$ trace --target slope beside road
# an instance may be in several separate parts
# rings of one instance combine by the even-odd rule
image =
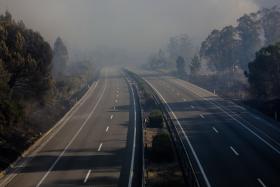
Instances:
[[[111,68],[104,68],[98,81],[94,83],[85,95],[61,121],[35,145],[35,149],[28,153],[10,169],[5,177],[0,180],[0,186],[4,186],[15,187],[19,186],[23,187],[56,186],[127,186],[131,177],[130,173],[134,168],[132,157],[133,147],[129,142],[133,141],[135,135],[133,129],[139,119],[136,120],[136,108],[134,95],[131,95],[131,89],[123,77],[120,70]]]
[[[262,187],[267,186],[279,186],[280,182],[279,178],[280,174],[280,129],[278,123],[268,122],[262,115],[254,113],[245,108],[227,100],[221,98],[205,90],[187,82],[160,73],[140,70],[135,70],[140,76],[146,80],[159,96],[164,103],[174,123],[178,128],[185,146],[191,156],[191,159],[195,166],[195,172],[200,182],[201,186],[258,186]]]

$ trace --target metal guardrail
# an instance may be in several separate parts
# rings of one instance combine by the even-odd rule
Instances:
[[[142,182],[141,186],[144,187],[145,187],[146,183],[145,176],[145,170],[146,172],[145,167],[145,147],[144,132],[145,127],[144,112],[141,106],[141,102],[140,104],[140,108],[141,112],[140,113],[141,117],[140,115],[141,121],[141,129],[142,129],[141,133],[142,147],[141,145],[142,153],[142,159],[141,157],[142,161]],[[139,89],[138,86],[136,85],[137,91],[138,93]]]
[[[164,119],[167,125],[167,128],[171,136],[172,142],[175,148],[180,165],[183,172],[183,176],[186,183],[189,187],[200,187],[201,185],[198,179],[194,168],[192,164],[192,162],[190,158],[190,155],[187,150],[185,144],[184,144],[177,127],[173,122],[173,121],[169,113],[169,110],[156,93],[154,89],[142,78],[136,74],[132,73],[139,79],[143,81],[151,90],[153,94],[153,97],[155,101],[160,107],[163,113]]]
[[[144,112],[142,108],[141,104],[140,102],[141,111],[140,115],[141,119],[142,133],[141,132],[142,147],[141,146],[142,150],[142,159],[141,157],[142,161],[142,182],[141,186],[144,187],[145,187],[146,183],[145,176],[145,170],[146,172],[145,167],[145,144],[144,133],[145,127]],[[139,90],[139,89],[137,85],[136,84],[137,91],[138,89],[137,93]],[[140,98],[139,98],[140,100],[142,99]]]
[[[176,126],[173,122],[167,110],[164,105],[158,97],[157,95],[153,95],[157,103],[161,108],[163,112],[164,121],[166,122],[169,133],[170,133],[173,144],[175,146],[175,150],[177,153],[178,159],[180,163],[180,165],[183,171],[184,180],[189,187],[200,187],[195,171],[192,165],[188,151],[186,149],[185,144],[184,144]]]
[[[141,129],[139,137],[142,143],[141,148],[141,179],[139,179],[140,183],[139,186],[137,183],[137,186],[145,187],[146,182],[145,179],[145,165],[144,152],[145,154],[144,147],[144,128],[143,111],[140,102],[140,98],[139,95],[138,90],[139,92],[138,84],[135,84],[136,81],[135,81],[133,77],[130,76],[129,71],[128,71],[124,69],[122,70],[126,73],[124,74],[123,74],[128,85],[129,83],[130,85],[130,81],[134,82],[133,83],[132,88],[130,89],[134,89],[136,91],[136,95],[138,95],[138,98],[139,100],[137,101],[140,106],[140,113]],[[129,79],[127,78],[128,76],[129,78]]]

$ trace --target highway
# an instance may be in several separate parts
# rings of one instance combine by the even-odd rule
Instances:
[[[259,113],[253,112],[228,100],[223,99],[208,91],[182,80],[161,73],[134,69],[134,71],[147,81],[157,94],[164,104],[174,124],[178,130],[185,146],[188,152],[191,157],[191,161],[194,166],[195,172],[201,186],[226,187],[251,187],[280,186],[280,129],[279,123],[269,121]]]
[[[72,186],[131,186],[133,184],[133,174],[135,166],[135,154],[137,154],[135,147],[136,125],[139,121],[138,114],[137,103],[133,89],[127,83],[119,69],[109,68],[103,68],[100,78],[91,86],[87,92],[67,114],[48,132],[39,140],[24,154],[23,159],[19,160],[3,179],[0,180],[0,186],[17,187]]]

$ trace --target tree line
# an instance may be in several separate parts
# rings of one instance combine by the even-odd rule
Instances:
[[[149,68],[156,69],[171,69],[179,76],[201,86],[210,90],[215,90],[218,94],[226,97],[257,101],[264,107],[268,101],[270,106],[268,110],[278,110],[276,104],[280,98],[279,89],[280,76],[279,69],[280,58],[279,58],[280,26],[280,8],[276,6],[271,8],[266,8],[250,14],[246,14],[239,18],[236,26],[227,26],[219,30],[213,30],[201,44],[197,50],[192,43],[190,37],[186,34],[171,38],[167,46],[162,49],[157,53],[153,54],[148,61]]]
[[[53,50],[50,45],[39,33],[27,28],[22,21],[15,21],[10,12],[0,15],[0,154],[0,170],[3,169],[19,156],[23,150],[35,141],[42,133],[50,128],[68,109],[74,102],[76,98],[71,98],[89,85],[89,81],[92,79],[96,66],[89,60],[81,60],[79,63],[75,62],[70,62],[67,48],[59,36],[54,45]]]

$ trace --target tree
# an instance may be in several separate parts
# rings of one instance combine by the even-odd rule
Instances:
[[[151,155],[153,160],[157,162],[169,162],[173,160],[174,158],[174,154],[172,150],[172,143],[169,136],[166,132],[163,132],[153,137],[152,144]]]
[[[0,100],[2,100],[7,97],[7,96],[9,92],[9,88],[8,83],[10,78],[10,74],[7,71],[4,66],[4,63],[1,59],[0,61]]]
[[[239,59],[238,59],[241,40],[237,31],[233,26],[227,26],[220,31],[216,30],[212,31],[212,32],[202,44],[201,47],[200,52],[200,56],[206,59],[210,68],[216,70],[221,71],[229,69],[236,65],[239,65],[240,63]]]
[[[267,100],[280,99],[280,43],[277,43],[279,44],[269,46],[261,49],[260,51],[256,53],[256,57],[255,60],[249,63],[249,73],[247,73],[248,78],[250,85],[252,95],[259,99],[263,100]]]
[[[280,41],[280,10],[278,7],[274,7],[270,9],[264,9],[260,11],[246,15],[246,14],[238,19],[238,24],[236,27],[232,26],[228,26],[219,31],[220,30],[214,30],[207,38],[202,44],[200,50],[200,56],[207,60],[210,68],[220,71],[229,70],[230,68],[238,66],[244,70],[246,70],[249,62],[253,60],[255,54],[259,49],[265,45],[274,44]]]
[[[4,67],[10,76],[8,84],[12,97],[19,100],[24,99],[26,100],[31,99],[39,99],[43,101],[45,96],[51,87],[52,79],[50,75],[50,70],[52,55],[51,49],[49,45],[42,37],[39,33],[33,31],[22,26],[22,23],[16,23],[12,18],[11,14],[8,13],[4,16],[0,16],[0,59],[3,61]]]
[[[185,66],[185,61],[183,57],[179,56],[176,61],[176,65],[178,74],[180,77],[184,77],[186,75]]]
[[[149,63],[150,68],[155,69],[165,67],[167,66],[167,62],[165,54],[163,50],[161,48],[158,52],[158,53],[150,55],[150,56],[148,60],[148,65]]]
[[[58,37],[55,42],[54,44],[53,55],[53,75],[56,80],[60,79],[61,78],[65,75],[65,71],[69,60],[68,51],[66,46],[60,37]]]
[[[196,76],[201,67],[201,64],[200,59],[198,55],[195,55],[192,59],[190,66],[190,69],[191,75],[195,76],[195,74]]]
[[[241,40],[239,52],[239,56],[236,56],[236,58],[239,58],[239,64],[242,69],[247,69],[248,65],[248,62],[252,61],[254,58],[255,53],[260,49],[263,44],[263,42],[260,36],[260,34],[262,31],[261,27],[260,22],[257,18],[259,14],[253,13],[249,15],[245,15],[238,19],[238,25],[236,29],[239,34]]]
[[[164,67],[168,64],[167,63],[164,51],[161,49],[160,48],[157,55],[158,57],[159,65],[160,63],[162,67]]]
[[[173,37],[171,37],[167,46],[167,53],[170,61],[175,62],[175,61],[179,55],[180,56],[182,57],[188,62],[189,62],[193,56],[195,52],[195,51],[194,47],[190,38],[187,34],[184,34]]]
[[[162,128],[163,126],[163,116],[161,111],[159,110],[153,110],[149,115],[149,125],[152,127],[157,127]]]
[[[52,99],[50,92],[52,89],[51,64],[52,56],[52,51],[50,46],[39,33],[26,28],[23,22],[17,22],[13,20],[12,16],[8,11],[4,15],[0,15],[0,140],[1,138],[0,147],[1,156],[0,163],[0,169],[4,169],[21,154],[24,149],[33,142],[38,136],[41,124],[46,124],[45,121],[51,121],[49,113],[43,113],[48,116],[44,121],[40,118],[39,124],[35,122],[33,116],[38,115],[40,108],[49,108],[47,107],[41,107]],[[38,124],[36,126],[32,124]]]
[[[267,45],[274,44],[280,41],[280,8],[276,6],[269,9],[264,9],[264,10],[260,12],[261,16],[260,20],[264,31],[264,36],[266,40],[265,44]]]

